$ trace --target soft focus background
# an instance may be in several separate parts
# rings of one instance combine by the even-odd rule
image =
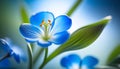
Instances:
[[[120,1],[118,0],[83,0],[76,10],[72,15],[70,18],[72,19],[72,26],[69,30],[70,34],[79,28],[84,26],[95,22],[98,21],[106,16],[110,15],[112,16],[112,20],[110,22],[105,28],[100,36],[94,43],[87,47],[83,49],[69,52],[66,52],[58,56],[47,64],[44,68],[45,69],[61,69],[60,60],[62,57],[72,53],[76,53],[77,54],[82,58],[83,58],[88,55],[92,55],[97,58],[98,58],[100,62],[99,63],[97,66],[104,66],[108,57],[111,52],[120,42]],[[21,36],[19,32],[19,27],[22,22],[21,20],[20,11],[20,7],[23,6],[25,7],[28,13],[29,17],[37,12],[46,11],[52,12],[55,16],[56,17],[60,15],[66,14],[67,12],[73,5],[77,0],[0,0],[0,38],[4,38],[7,37],[11,39],[13,43],[23,49],[23,52],[26,58],[28,59],[27,50],[26,43],[24,39]],[[13,59],[9,59],[13,68],[27,68],[28,62],[28,60],[27,61],[27,62],[23,62],[19,64],[16,63]],[[49,47],[49,54],[55,50],[58,46],[53,44],[53,45]],[[40,59],[36,65],[36,67],[40,66],[38,65],[42,60]]]

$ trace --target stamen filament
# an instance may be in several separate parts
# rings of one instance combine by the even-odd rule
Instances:
[[[49,19],[47,23],[45,21],[44,23],[44,19],[40,25],[43,29],[44,33],[43,40],[48,41],[48,40],[50,37],[49,38],[49,33],[51,26],[51,21]]]

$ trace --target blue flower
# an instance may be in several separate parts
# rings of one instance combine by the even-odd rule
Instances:
[[[25,24],[25,23],[20,26],[20,32],[22,35],[26,40],[26,41],[31,42],[37,42],[37,44],[43,47],[47,47],[51,45],[52,43],[57,44],[61,44],[65,42],[69,37],[69,33],[67,31],[71,26],[72,22],[71,20],[68,16],[64,15],[59,16],[55,18],[54,19],[54,15],[50,12],[40,12],[36,14],[32,16],[31,16],[30,20],[30,24]]]
[[[98,59],[94,58],[96,57],[91,56],[87,56],[82,60],[79,56],[75,54],[70,54],[72,55],[69,55],[65,57],[64,56],[61,60],[61,65],[67,69],[94,69],[94,66],[98,63]]]
[[[0,55],[4,57],[1,57],[0,61],[1,61],[7,58],[12,57],[16,60],[17,63],[20,63],[20,58],[23,56],[19,53],[23,52],[16,46],[14,46],[9,43],[10,42],[4,39],[0,39],[0,49],[2,52],[1,51],[2,55]]]
[[[3,61],[0,61],[0,69],[9,69],[11,67],[10,63],[8,59],[4,59]]]

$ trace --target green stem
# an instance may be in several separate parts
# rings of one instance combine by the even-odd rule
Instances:
[[[46,48],[45,51],[45,56],[43,62],[39,68],[40,69],[42,69],[46,63],[45,63],[47,58],[48,52],[48,48]]]
[[[44,62],[39,69],[41,69],[51,60],[56,56],[60,54],[60,50],[57,50],[56,48],[55,52],[52,53]]]
[[[73,12],[74,12],[81,2],[83,0],[77,0],[77,1],[67,13],[68,16],[71,16]]]
[[[27,45],[28,49],[29,59],[29,69],[32,69],[32,51],[31,44],[28,43]]]
[[[33,53],[34,51],[34,49],[35,47],[33,43],[30,43],[30,44],[32,51]]]
[[[35,57],[33,59],[33,64],[35,64],[39,58],[44,49],[45,48],[41,48],[37,53],[36,55],[35,53]]]

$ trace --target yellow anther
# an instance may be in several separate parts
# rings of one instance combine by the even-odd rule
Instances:
[[[51,23],[51,20],[48,20],[48,23]]]
[[[51,20],[48,20],[48,24],[51,25]]]
[[[45,25],[43,24],[45,23],[43,19],[42,22],[40,25],[40,26]]]

